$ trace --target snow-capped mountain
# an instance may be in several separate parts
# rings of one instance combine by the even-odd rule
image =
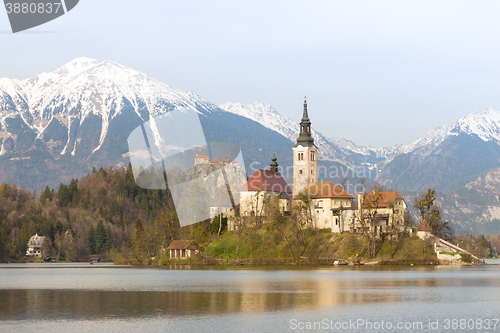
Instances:
[[[320,152],[320,159],[337,162],[350,168],[368,168],[378,170],[376,180],[390,187],[410,191],[418,191],[431,187],[446,191],[452,191],[463,186],[477,177],[500,165],[500,112],[490,109],[480,112],[473,112],[450,123],[433,130],[417,140],[408,144],[384,148],[357,145],[351,141],[339,138],[329,138],[313,129],[313,136]],[[293,142],[298,137],[299,127],[298,122],[282,116],[269,104],[258,102],[253,104],[229,103],[220,105],[220,109],[249,118],[283,135]],[[313,128],[315,123],[314,110],[309,110]],[[297,110],[298,118],[301,112]]]
[[[192,92],[170,87],[146,74],[111,61],[101,61],[85,58],[77,58],[53,72],[40,74],[32,78],[21,80],[0,78],[0,182],[16,183],[31,188],[48,185],[55,186],[90,172],[92,167],[121,165],[129,163],[127,136],[146,121],[176,108],[197,109],[207,142],[231,142],[239,145],[248,164],[254,161],[267,162],[272,156],[270,152],[275,152],[282,163],[287,164],[286,160],[291,158],[285,151],[290,148],[290,141],[281,135],[264,127],[249,119],[226,112]]]
[[[401,144],[391,147],[379,147],[363,146],[357,145],[353,142],[343,138],[328,137],[319,132],[312,129],[313,137],[320,146],[333,144],[340,148],[355,154],[366,155],[373,155],[377,157],[386,158],[385,163],[389,162],[395,157],[401,154],[407,154],[420,149],[420,155],[425,156],[429,154],[444,141],[448,138],[459,134],[476,135],[485,142],[492,141],[500,142],[500,112],[489,108],[481,112],[476,111],[466,115],[448,124],[430,131],[422,137],[408,144]],[[287,117],[282,116],[269,104],[262,102],[256,102],[251,104],[245,105],[241,103],[233,103],[229,102],[218,106],[224,110],[253,120],[279,133],[293,141],[298,137],[299,129],[299,120],[295,121]],[[332,156],[324,156],[328,159],[336,159]],[[298,118],[300,114],[298,111]]]
[[[82,140],[73,140],[77,130],[81,126],[92,116],[96,116],[100,126],[99,138],[92,150],[92,153],[100,149],[108,133],[110,121],[129,107],[142,121],[180,106],[204,106],[207,112],[215,107],[192,92],[172,88],[148,75],[109,60],[102,61],[86,58],[77,58],[51,73],[42,73],[30,79],[22,80],[0,79],[0,126],[8,133],[10,128],[15,126],[11,121],[20,115],[23,121],[36,135],[37,139],[44,140],[46,130],[51,127],[66,128],[65,142],[58,146],[60,155],[70,153],[74,156]],[[1,154],[7,152],[2,142]]]
[[[398,152],[378,165],[382,171],[378,180],[390,186],[406,190],[419,191],[431,187],[447,192],[458,189],[494,168],[500,166],[500,112],[491,109],[487,109],[481,112],[473,112],[450,123],[429,132],[421,138],[407,145],[399,147]]]
[[[397,150],[397,154],[405,154],[410,153],[416,150],[420,150],[422,155],[425,156],[431,153],[437,147],[448,138],[462,134],[471,135],[475,135],[485,142],[495,141],[500,143],[500,112],[489,108],[481,112],[477,111],[468,114],[448,124],[430,131],[425,135],[409,144],[400,146]]]
[[[259,160],[265,164],[271,151],[276,151],[282,165],[291,165],[290,150],[298,135],[302,105],[297,106],[297,121],[281,116],[271,105],[260,102],[248,105],[237,103],[228,103],[218,106],[214,105],[192,92],[172,88],[144,73],[108,60],[102,61],[86,58],[77,58],[51,73],[43,73],[25,80],[0,79],[0,157],[5,159],[30,158],[27,154],[35,151],[47,161],[57,160],[67,156],[75,156],[86,163],[86,170],[92,162],[113,165],[124,161],[122,156],[127,153],[126,136],[135,128],[149,119],[178,107],[192,107],[205,117],[200,118],[208,130],[207,134],[215,142],[223,139],[239,143],[252,161]],[[327,163],[336,163],[352,169],[366,168],[379,170],[376,180],[396,189],[418,191],[430,186],[443,191],[453,191],[500,165],[500,112],[489,109],[482,112],[474,112],[446,125],[431,131],[421,138],[409,144],[385,148],[359,146],[344,138],[330,138],[313,129],[313,136],[320,149],[320,158]],[[309,109],[312,125],[318,120]],[[244,130],[251,127],[253,132]],[[261,133],[259,138],[254,132]]]

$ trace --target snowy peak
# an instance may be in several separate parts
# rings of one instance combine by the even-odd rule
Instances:
[[[83,119],[90,113],[111,117],[120,112],[124,100],[133,105],[138,113],[141,106],[145,106],[152,116],[166,111],[164,107],[166,103],[172,107],[192,105],[207,102],[194,93],[170,87],[144,73],[108,60],[103,61],[83,57],[72,60],[53,72],[39,74],[35,77],[24,80],[12,80],[5,78],[0,78],[0,104],[0,113],[13,109],[11,103],[7,106],[7,100],[22,99],[26,105],[35,122],[41,119],[50,120],[56,113],[71,110],[77,107],[80,108],[79,115]],[[110,113],[108,108],[113,108],[116,113]]]
[[[422,137],[407,145],[402,146],[398,149],[400,153],[407,153],[418,150],[424,155],[428,155],[440,144],[448,137],[455,136],[459,134],[476,135],[484,141],[496,141],[500,143],[500,112],[489,108],[481,112],[476,111],[468,114],[446,125],[442,126],[430,131]]]
[[[88,68],[93,67],[101,63],[101,62],[95,59],[88,58],[84,57],[79,57],[67,63],[53,72],[59,75],[67,75],[71,76],[88,69]]]
[[[500,141],[500,112],[489,108],[481,112],[474,112],[467,115],[457,120],[456,123],[455,129],[463,133],[470,134],[475,134],[480,137],[484,141]]]
[[[100,61],[89,58],[81,57],[67,63],[53,72],[39,74],[34,77],[23,80],[13,80],[5,78],[0,78],[0,125],[4,132],[12,134],[6,121],[7,118],[21,117],[23,122],[36,133],[38,138],[44,138],[44,132],[54,118],[60,121],[68,130],[66,147],[62,150],[62,154],[69,152],[74,153],[78,143],[71,147],[68,146],[76,134],[71,132],[71,123],[78,128],[91,114],[101,118],[101,133],[98,146],[93,151],[99,150],[107,135],[110,122],[121,113],[127,107],[131,107],[138,117],[144,121],[178,107],[188,107],[209,112],[218,108],[191,92],[173,88],[140,71],[133,69],[110,60]]]

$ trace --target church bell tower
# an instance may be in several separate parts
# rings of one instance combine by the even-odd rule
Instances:
[[[305,98],[304,105],[303,116],[300,125],[300,133],[296,144],[293,148],[293,197],[295,198],[304,191],[309,189],[309,187],[318,181],[317,154],[317,148],[314,143],[311,133],[311,123],[308,116],[307,103]]]

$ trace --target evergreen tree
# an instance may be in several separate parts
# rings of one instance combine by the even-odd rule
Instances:
[[[95,230],[93,225],[91,225],[91,227],[88,233],[89,249],[90,253],[96,253],[96,247],[95,234]]]
[[[102,204],[106,204],[106,200],[107,192],[105,188],[103,187],[99,187],[98,192],[99,203],[102,205]]]
[[[91,199],[91,195],[90,190],[88,190],[86,195],[84,203],[84,207],[85,209],[89,209],[90,207]]]
[[[48,201],[47,200],[51,201],[52,199],[51,191],[49,187],[47,185],[45,189],[45,190],[41,192],[40,196],[40,200],[42,204],[44,204]]]
[[[0,216],[0,260],[4,260],[7,259],[8,255],[8,223],[3,221],[3,217],[1,213]]]
[[[61,183],[58,192],[58,199],[61,206],[62,207],[67,207],[70,201],[70,196],[69,191],[67,186]]]
[[[113,237],[111,229],[112,228],[108,225],[105,230],[104,238],[104,242],[103,247],[105,251],[108,251],[112,249],[113,247]]]
[[[80,198],[78,190],[78,180],[76,179],[72,179],[68,189],[69,194],[70,202],[74,202],[78,203],[80,200]]]
[[[99,220],[95,230],[95,240],[96,252],[101,253],[104,251],[104,244],[106,240],[106,235],[105,233],[106,231],[102,220]]]

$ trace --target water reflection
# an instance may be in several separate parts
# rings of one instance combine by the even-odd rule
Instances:
[[[326,306],[333,307],[348,304],[355,304],[375,302],[387,302],[404,301],[408,297],[401,297],[393,293],[385,294],[362,293],[350,291],[342,291],[334,293],[256,293],[226,292],[222,293],[210,292],[154,292],[132,291],[44,290],[31,290],[0,290],[0,320],[19,319],[33,319],[68,318],[145,316],[163,314],[220,314],[238,312],[253,313],[288,310],[293,309],[310,309],[320,306]]]
[[[224,270],[156,269],[103,267],[97,268],[66,266],[35,266],[34,270],[17,267],[0,270],[0,321],[19,320],[58,319],[124,318],[175,315],[221,315],[238,313],[254,314],[284,311],[312,311],[323,309],[333,310],[351,306],[425,303],[436,304],[455,304],[475,301],[488,302],[498,302],[500,279],[498,267],[463,269],[371,269],[355,270],[351,269],[283,270]]]

